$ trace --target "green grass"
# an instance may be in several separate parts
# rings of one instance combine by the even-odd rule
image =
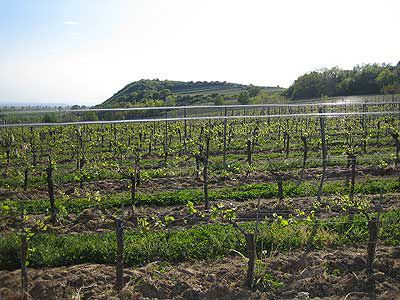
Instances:
[[[244,237],[231,226],[222,224],[209,224],[207,225],[198,225],[190,229],[173,231],[151,231],[141,232],[127,231],[125,235],[125,263],[130,266],[144,264],[155,260],[178,261],[217,258],[228,254],[235,250],[245,253]],[[115,260],[116,241],[114,233],[91,233],[60,236],[52,234],[41,234],[34,237],[30,243],[29,265],[36,268],[47,267],[53,267],[86,263],[96,263],[113,264]],[[309,237],[313,225],[300,220],[299,222],[286,226],[276,222],[272,223],[261,223],[259,229],[258,250],[285,252],[290,250],[303,249]],[[351,231],[348,232],[349,224],[345,224],[346,218],[336,218],[321,222],[313,242],[313,248],[318,249],[354,244],[365,245],[368,239],[368,232],[366,218],[357,215],[352,224]],[[17,269],[19,265],[18,251],[19,247],[19,239],[15,233],[0,237],[0,269]],[[379,237],[388,245],[397,245],[400,241],[400,210],[381,214],[382,224]],[[245,223],[245,227],[252,228],[255,223]]]

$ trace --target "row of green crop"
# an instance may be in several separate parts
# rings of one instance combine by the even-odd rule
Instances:
[[[162,177],[179,175],[186,176],[193,174],[194,164],[194,160],[189,162],[187,156],[182,157],[171,157],[168,161],[168,168],[163,167],[163,159],[154,157],[141,159],[141,165],[144,177],[149,179]],[[303,156],[302,152],[292,151],[288,160],[284,160],[281,152],[277,153],[254,153],[253,158],[254,162],[252,168],[253,171],[267,171],[270,166],[277,168],[283,172],[292,171],[296,172],[301,168]],[[132,159],[125,158],[118,166],[108,166],[100,161],[90,162],[84,170],[87,175],[86,182],[98,180],[113,179],[120,179],[124,177],[120,169],[128,169],[132,164]],[[229,173],[230,174],[242,174],[246,173],[248,169],[248,165],[244,158],[245,154],[228,154],[227,157],[229,168],[224,168],[221,155],[210,159],[209,171],[214,175]],[[357,160],[357,165],[372,166],[382,169],[393,163],[394,159],[394,152],[393,147],[370,149],[374,152],[385,153],[379,156],[367,154],[360,154]],[[79,181],[80,174],[76,170],[76,163],[70,162],[66,163],[58,164],[58,168],[55,172],[53,181],[57,184],[62,184]],[[24,167],[11,167],[6,178],[0,178],[0,186],[16,188],[23,187],[24,181]],[[38,187],[46,185],[46,181],[44,169],[47,164],[42,164],[36,170],[32,170],[29,185],[32,187]],[[337,149],[340,151],[334,150],[330,150],[330,155],[340,155],[329,159],[328,166],[338,166],[345,167],[347,163],[347,159],[343,154],[343,149]],[[308,152],[308,157],[307,168],[321,167],[320,154]]]
[[[214,189],[209,191],[209,199],[212,201],[227,200],[236,201],[243,201],[261,198],[273,198],[278,196],[278,188],[276,183],[269,182],[254,184],[242,185],[238,187]],[[187,189],[185,190],[171,191],[149,194],[142,193],[137,195],[135,205],[161,206],[178,205],[186,205],[189,201],[198,204],[202,203],[204,199],[203,191],[200,189]],[[78,213],[87,208],[98,206],[103,208],[110,207],[120,207],[122,204],[127,205],[132,205],[130,194],[126,192],[122,193],[105,195],[100,199],[97,197],[91,197],[63,199],[56,199],[56,207],[64,207],[67,211]],[[395,179],[379,179],[355,183],[355,193],[362,195],[374,195],[382,193],[396,193],[400,192],[400,181]],[[316,196],[318,192],[318,181],[308,181],[298,184],[288,181],[283,183],[283,193],[285,198]],[[325,195],[345,195],[349,193],[349,187],[342,181],[327,181],[322,188]],[[44,213],[50,209],[50,205],[48,199],[40,199],[36,200],[24,201],[24,207],[28,213]],[[19,204],[13,200],[0,201],[3,207],[12,207],[16,208]]]
[[[140,232],[128,231],[125,235],[125,264],[130,265],[136,265],[158,260],[177,261],[214,258],[229,254],[233,250],[243,252],[245,248],[243,236],[231,226],[222,224],[209,224],[207,225],[198,225],[190,229],[173,231],[150,231]],[[29,244],[31,249],[28,260],[31,267],[52,267],[88,263],[96,263],[113,264],[115,260],[116,248],[116,242],[114,233],[63,235],[41,234],[34,237]],[[368,241],[368,231],[365,217],[356,216],[352,222],[345,222],[346,218],[337,218],[321,221],[313,242],[313,248],[318,249],[352,244],[363,245]],[[258,251],[268,251],[272,250],[282,252],[291,250],[302,249],[307,242],[313,225],[303,221],[287,225],[277,222],[269,223],[261,223],[259,226]],[[19,267],[19,237],[15,234],[0,237],[0,269],[15,269]],[[387,245],[397,245],[400,241],[400,211],[393,211],[381,215],[382,224],[379,237]],[[255,223],[246,223],[244,227],[251,228]]]

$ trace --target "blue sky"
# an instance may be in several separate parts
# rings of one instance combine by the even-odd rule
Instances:
[[[397,0],[383,0],[379,1],[361,0],[245,0],[77,0],[0,0],[0,101],[28,101],[94,104],[106,99],[129,82],[143,78],[153,78],[179,80],[223,80],[247,84],[288,86],[298,76],[305,72],[323,67],[337,66],[349,68],[356,64],[376,62],[396,63],[400,60],[399,17],[400,5]]]

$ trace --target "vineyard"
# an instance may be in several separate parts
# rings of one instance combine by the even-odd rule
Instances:
[[[377,101],[297,104],[210,106],[53,111],[56,120],[44,123],[41,111],[0,112],[0,163],[0,299],[316,299],[399,299],[400,287],[400,103],[394,98]]]

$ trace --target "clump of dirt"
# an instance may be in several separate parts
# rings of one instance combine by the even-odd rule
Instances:
[[[7,200],[5,199],[14,200],[20,200],[25,201],[37,199],[48,199],[48,195],[47,190],[43,189],[44,190],[33,188],[26,190],[28,191],[13,189],[12,190],[8,189],[0,188],[0,200]]]
[[[366,248],[353,248],[319,251],[310,253],[296,252],[261,258],[256,270],[256,287],[252,290],[244,286],[246,261],[242,256],[233,256],[211,261],[188,262],[173,264],[166,262],[156,261],[139,268],[126,268],[124,272],[125,288],[118,294],[114,289],[115,271],[114,266],[89,264],[65,267],[35,270],[29,269],[29,293],[32,299],[138,299],[162,299],[227,300],[264,299],[276,300],[280,299],[295,300],[353,300],[368,299],[369,287],[365,270]],[[400,261],[398,257],[399,247],[378,247],[374,277],[378,299],[399,299],[400,291]],[[0,271],[0,299],[18,299],[20,271]]]

